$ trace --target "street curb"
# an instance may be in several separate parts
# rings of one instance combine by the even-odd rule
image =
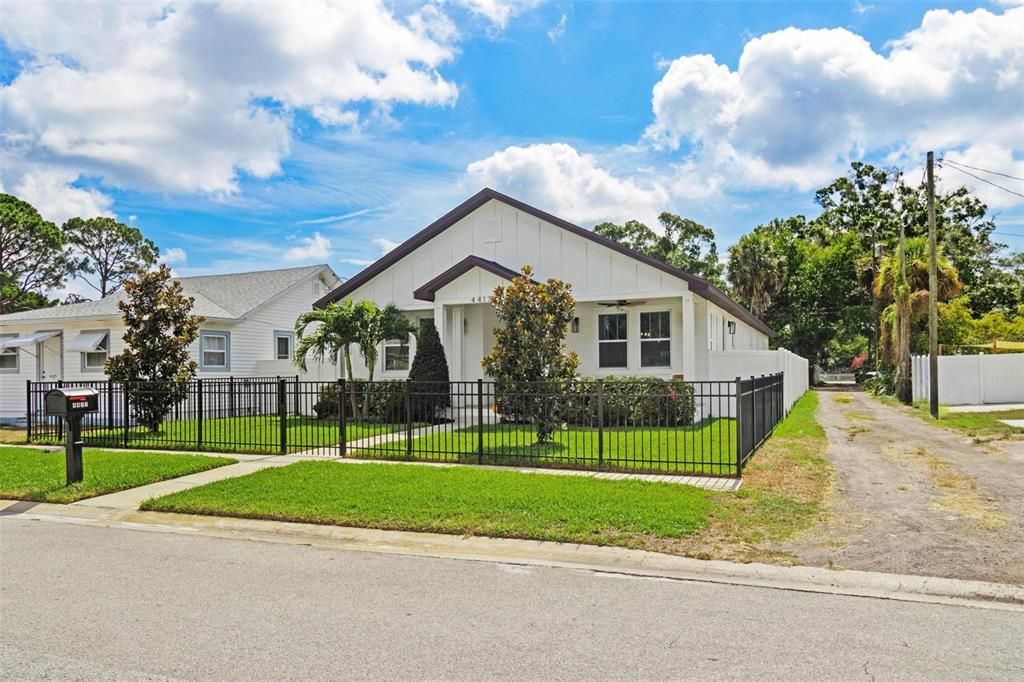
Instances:
[[[947,604],[1024,612],[1024,586],[945,578],[889,574],[847,570],[837,571],[813,567],[789,567],[752,563],[746,564],[688,558],[639,550],[552,542],[448,535],[156,512],[144,512],[0,500],[0,516],[83,525],[309,546],[333,550],[357,551],[550,567],[640,577],[715,583],[917,602]]]

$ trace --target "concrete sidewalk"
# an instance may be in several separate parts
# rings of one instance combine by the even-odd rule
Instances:
[[[436,534],[155,512],[141,512],[119,509],[0,500],[0,516],[67,524],[316,547],[326,549],[443,558],[529,566],[548,566],[631,576],[653,577],[677,580],[742,585],[809,592],[958,605],[1024,612],[1024,586],[975,581],[857,571],[839,571],[803,566],[794,567],[709,561],[639,550],[553,542]]]

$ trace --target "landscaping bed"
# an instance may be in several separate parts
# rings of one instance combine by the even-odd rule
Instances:
[[[217,482],[145,502],[141,509],[376,528],[640,547],[650,538],[679,538],[696,532],[712,508],[709,492],[684,485],[625,480],[613,481],[576,476],[525,473],[464,467],[449,468],[382,464],[348,464],[308,461]]]
[[[46,502],[65,503],[127,489],[203,471],[236,462],[232,458],[189,455],[97,450],[86,449],[83,454],[84,480],[70,486],[65,485],[65,455],[63,451],[51,452],[36,448],[14,447],[0,447],[0,498]]]

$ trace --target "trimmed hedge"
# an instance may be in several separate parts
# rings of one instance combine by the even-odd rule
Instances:
[[[405,382],[401,380],[386,380],[384,381],[375,381],[370,392],[368,413],[370,421],[386,423],[401,422],[406,420],[405,397]],[[320,388],[317,401],[313,407],[317,419],[336,419],[339,415],[339,406],[343,403],[339,400],[337,383],[329,383]],[[356,394],[357,404],[361,408],[366,397],[367,383],[361,379],[353,382],[346,382],[346,392],[353,385]],[[347,418],[361,418],[361,411],[354,415],[347,394],[344,403]]]
[[[603,406],[604,426],[682,426],[694,424],[695,404],[693,386],[684,381],[675,379],[665,380],[655,377],[604,377]],[[566,422],[573,425],[598,426],[598,406],[597,395],[599,378],[581,378],[574,382],[565,414]]]

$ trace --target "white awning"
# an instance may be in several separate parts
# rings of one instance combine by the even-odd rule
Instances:
[[[0,350],[10,348],[27,348],[35,344],[46,340],[62,333],[58,331],[47,331],[45,332],[38,332],[22,335],[15,338],[11,338],[0,340]]]
[[[86,332],[82,332],[76,337],[66,344],[65,350],[69,352],[91,352],[96,351],[103,342],[107,336],[107,332],[97,331],[90,331]]]

